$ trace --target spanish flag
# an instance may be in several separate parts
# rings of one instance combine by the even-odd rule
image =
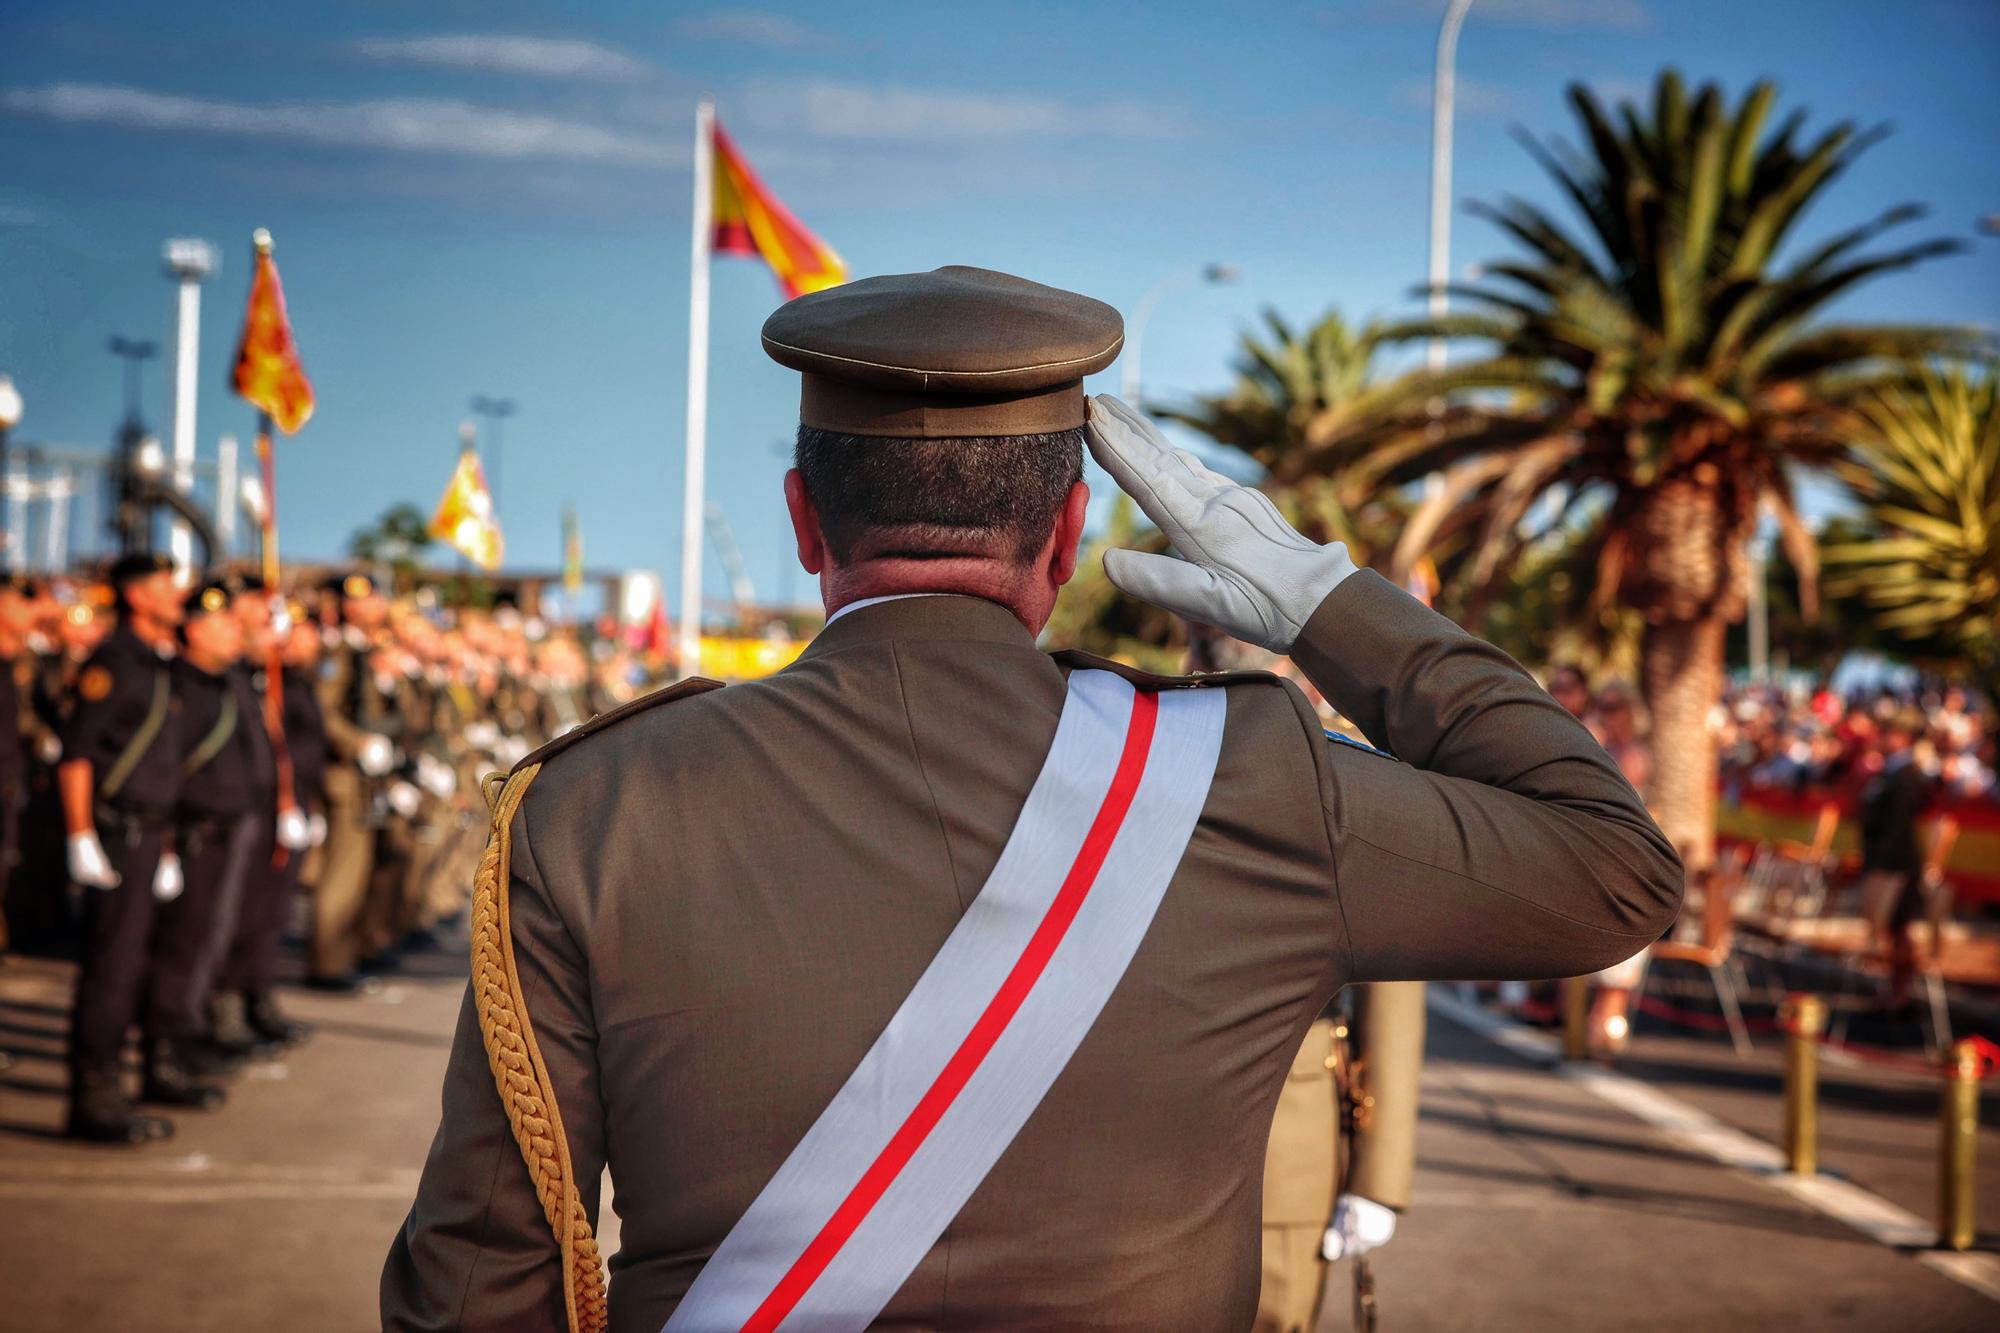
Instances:
[[[468,447],[461,452],[457,465],[429,525],[431,535],[445,542],[482,569],[493,570],[501,564],[504,547],[503,539],[477,453]]]
[[[312,387],[303,370],[289,323],[269,233],[260,228],[255,234],[256,257],[246,316],[232,375],[233,390],[265,414],[288,435],[296,432],[311,416],[315,405]]]
[[[788,299],[843,283],[848,275],[845,264],[834,251],[805,228],[762,184],[720,125],[713,126],[714,175],[712,248],[715,253],[762,257],[778,279]]]

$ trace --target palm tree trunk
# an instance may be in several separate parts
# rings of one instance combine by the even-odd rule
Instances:
[[[1718,759],[1708,717],[1722,692],[1726,616],[1712,614],[1695,619],[1666,621],[1646,626],[1641,648],[1641,686],[1650,713],[1653,756],[1653,780],[1647,801],[1653,815],[1692,873],[1708,867],[1714,859],[1714,805]]]

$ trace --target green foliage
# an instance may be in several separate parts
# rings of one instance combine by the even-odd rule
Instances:
[[[1616,593],[1654,620],[1740,612],[1742,549],[1761,501],[1778,510],[1795,563],[1809,574],[1812,562],[1793,512],[1788,466],[1825,466],[1841,455],[1860,400],[1905,373],[1911,358],[1967,347],[1971,334],[1937,328],[1822,323],[1827,305],[1874,278],[1957,248],[1947,239],[1876,249],[1876,239],[1922,213],[1902,205],[1803,250],[1789,243],[1808,208],[1880,135],[1843,122],[1808,138],[1803,111],[1769,126],[1776,88],[1760,82],[1732,106],[1715,84],[1690,92],[1675,71],[1659,77],[1650,109],[1627,102],[1613,111],[1580,85],[1569,92],[1585,148],[1523,139],[1568,202],[1568,220],[1514,197],[1478,210],[1518,244],[1522,254],[1483,266],[1481,281],[1450,289],[1472,312],[1383,331],[1383,338],[1445,334],[1486,343],[1485,353],[1447,369],[1432,386],[1487,419],[1465,424],[1450,453],[1475,481],[1465,496],[1492,502],[1481,540],[1493,548],[1472,567],[1490,579],[1521,552],[1520,520],[1552,488],[1572,501],[1593,488],[1609,488],[1610,510],[1596,590],[1600,604]],[[1653,523],[1633,522],[1662,497],[1673,507]],[[1429,533],[1415,532],[1404,546],[1420,550]]]
[[[1836,470],[1866,503],[1876,531],[1871,539],[1829,545],[1825,556],[1839,571],[1829,590],[1856,595],[1873,611],[1880,627],[1907,644],[1933,640],[1950,644],[1989,671],[2000,653],[1995,626],[2000,616],[2000,370],[1990,364],[1978,369],[1923,370],[1912,383],[1879,390],[1860,409],[1866,426]]]
[[[389,508],[372,524],[358,529],[351,535],[348,545],[350,554],[368,565],[391,569],[398,587],[408,586],[413,580],[424,554],[434,543],[424,514],[413,504],[400,503]]]

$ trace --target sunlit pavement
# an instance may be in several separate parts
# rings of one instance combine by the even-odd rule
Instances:
[[[464,984],[455,942],[375,992],[347,999],[287,991],[289,1010],[319,1025],[314,1039],[283,1062],[251,1066],[234,1080],[229,1105],[208,1115],[180,1114],[176,1139],[139,1152],[86,1148],[53,1137],[62,1113],[60,1054],[69,976],[64,965],[15,958],[0,966],[0,1047],[16,1058],[0,1075],[0,1326],[10,1330],[282,1328],[307,1333],[371,1327],[379,1261],[407,1205],[436,1119],[438,1082]],[[1381,1328],[1390,1329],[1985,1329],[1997,1326],[2000,1303],[1832,1219],[1755,1175],[1718,1165],[1569,1080],[1539,1068],[1437,1012],[1432,1018],[1415,1200],[1396,1240],[1374,1260]],[[1935,1086],[1910,1075],[1831,1062],[1823,1075],[1822,1152],[1827,1168],[1927,1219],[1932,1211],[1936,1138]],[[1763,1036],[1754,1059],[1739,1062],[1719,1038],[1671,1034],[1647,1020],[1624,1067],[1651,1087],[1761,1139],[1776,1135],[1778,1046]],[[1989,1243],[2000,1224],[2000,1138],[1989,1128],[1981,1145],[1983,1219]],[[1348,1327],[1349,1269],[1335,1267],[1323,1329]]]

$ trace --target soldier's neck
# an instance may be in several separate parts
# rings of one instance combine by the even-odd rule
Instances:
[[[127,614],[126,622],[133,634],[144,643],[158,651],[169,652],[174,646],[174,638],[171,627],[156,619],[134,611]]]
[[[918,594],[942,594],[976,597],[1006,608],[1033,633],[1039,634],[1053,606],[1053,592],[1038,590],[1031,570],[1012,563],[978,557],[913,558],[889,557],[862,561],[854,566],[831,566],[821,572],[822,600],[828,617],[852,603],[874,598]]]

